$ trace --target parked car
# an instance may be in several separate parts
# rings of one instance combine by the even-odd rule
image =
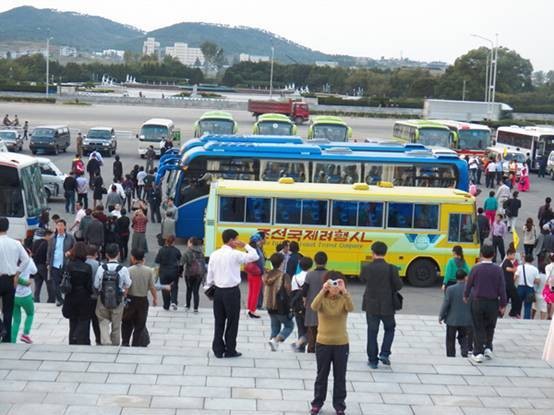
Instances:
[[[90,129],[84,137],[83,144],[83,152],[86,154],[91,153],[95,150],[106,156],[115,155],[117,148],[117,141],[114,129],[109,127],[95,127]]]
[[[63,185],[66,175],[62,173],[56,165],[48,158],[41,157],[37,157],[45,190],[46,195],[48,200],[55,197],[64,197]]]
[[[12,128],[8,128],[0,129],[0,140],[5,144],[9,151],[15,152],[22,151],[23,145],[23,137],[22,130],[17,128]]]
[[[37,126],[32,132],[29,146],[32,153],[36,155],[38,150],[41,150],[45,152],[51,152],[56,155],[61,151],[66,152],[70,144],[70,132],[68,127],[63,125],[47,125],[45,126]]]
[[[8,152],[8,149],[5,143],[4,142],[0,140],[0,153],[7,152]]]

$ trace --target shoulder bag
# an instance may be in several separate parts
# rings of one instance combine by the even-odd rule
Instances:
[[[389,264],[389,281],[391,286],[392,296],[392,303],[395,311],[401,310],[403,306],[403,297],[399,292],[394,289],[393,278],[393,266]]]
[[[524,300],[525,303],[534,303],[536,299],[535,291],[533,287],[533,290],[527,293]],[[526,279],[525,264],[522,265],[524,280],[525,286],[528,287],[527,281]]]

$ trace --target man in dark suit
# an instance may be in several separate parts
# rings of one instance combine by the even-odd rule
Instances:
[[[489,236],[490,230],[490,223],[488,219],[484,214],[484,211],[482,207],[478,208],[477,225],[480,242],[481,247],[483,244],[485,239]]]
[[[386,365],[390,365],[391,346],[393,342],[395,329],[395,308],[393,302],[393,295],[402,288],[402,282],[399,277],[397,268],[384,260],[387,250],[387,244],[377,241],[371,247],[373,258],[373,262],[363,265],[360,277],[367,284],[363,297],[362,310],[366,312],[367,330],[367,344],[368,364],[371,368],[376,369],[379,361]],[[384,336],[380,353],[378,348],[377,339],[380,322],[383,322],[384,330]]]

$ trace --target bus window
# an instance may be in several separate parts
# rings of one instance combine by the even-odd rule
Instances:
[[[359,202],[358,221],[358,227],[377,227],[379,228],[383,226],[383,203],[377,202]]]
[[[473,223],[473,219],[472,215],[466,214],[450,214],[449,220],[448,239],[449,242],[453,242],[470,243],[474,242],[475,226]]]
[[[390,228],[411,228],[413,220],[413,209],[414,205],[410,203],[388,203],[388,217],[387,226]]]
[[[0,216],[7,217],[23,217],[25,213],[20,183],[18,177],[18,169],[4,166],[0,166]]]
[[[244,222],[244,215],[245,211],[244,206],[244,197],[220,197],[219,202],[219,218],[220,222]]]
[[[333,201],[332,210],[333,208],[333,212],[332,226],[351,226],[353,227],[357,225],[357,214],[358,204],[357,202],[339,201]]]
[[[213,172],[217,175],[217,178],[221,178],[235,180],[255,180],[255,175],[253,165],[253,161],[247,160],[224,159],[224,160],[219,161],[219,167],[217,173]]]
[[[381,165],[376,165],[366,164],[365,167],[366,175],[365,180],[367,184],[374,185],[378,184],[379,182],[383,180],[383,166]]]
[[[411,187],[415,186],[415,170],[414,166],[408,166],[400,165],[395,167],[393,175],[393,184],[399,186],[409,186]]]
[[[263,181],[278,181],[282,177],[292,177],[297,182],[306,182],[306,172],[304,163],[287,162],[279,161],[268,161],[262,164],[262,175],[261,177]]]
[[[271,199],[267,198],[248,197],[246,201],[246,222],[253,223],[270,223],[271,219]]]
[[[321,163],[320,163],[314,163],[314,177],[313,182],[318,183],[345,184],[352,184],[358,182],[359,178],[359,166],[356,164]]]
[[[430,205],[416,204],[414,208],[414,217],[415,219],[414,228],[425,229],[438,229],[439,208],[438,205]]]
[[[302,205],[302,224],[307,225],[326,225],[327,221],[327,206],[328,202],[320,200],[303,200]]]
[[[275,222],[282,224],[300,224],[301,208],[301,201],[294,199],[276,199],[276,217]]]

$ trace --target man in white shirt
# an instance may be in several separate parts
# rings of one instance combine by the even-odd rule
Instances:
[[[147,176],[147,172],[145,171],[144,167],[141,166],[138,173],[137,174],[137,197],[138,199],[142,199],[142,192],[144,188],[145,183],[144,182],[145,177]]]
[[[236,349],[236,339],[238,331],[240,312],[240,291],[239,287],[241,280],[240,269],[241,265],[258,260],[259,256],[255,249],[239,240],[237,231],[228,228],[222,234],[223,246],[211,254],[206,279],[206,287],[216,286],[213,301],[213,308],[215,320],[214,337],[212,345],[212,349],[216,358],[229,358],[242,356]],[[247,253],[239,251],[235,248],[245,248]]]
[[[119,255],[119,246],[111,242],[106,248],[107,263],[99,267],[96,273],[94,281],[94,286],[99,292],[96,308],[96,314],[98,318],[100,329],[101,345],[108,345],[119,346],[121,339],[121,331],[122,319],[125,302],[126,293],[132,282],[127,268],[120,265],[118,261]],[[120,302],[115,308],[108,308],[103,302],[103,279],[105,271],[104,266],[110,271],[117,271],[119,280]],[[111,333],[110,330],[110,322],[111,324]]]
[[[491,160],[490,160],[486,168],[486,187],[489,188],[494,189],[495,185],[496,171],[496,165],[495,161]]]
[[[526,255],[522,264],[518,266],[515,272],[515,283],[518,295],[524,308],[524,319],[531,319],[531,310],[533,302],[529,296],[530,294],[534,293],[534,286],[540,282],[539,273],[538,269],[532,264],[533,260],[533,255]],[[536,295],[543,295],[540,293]]]
[[[72,225],[70,229],[70,231],[74,231],[75,229],[79,229],[80,224],[82,219],[86,216],[86,211],[82,204],[78,201],[76,204],[76,211],[74,223]]]
[[[9,228],[9,223],[8,219],[4,217],[0,217],[0,298],[2,301],[2,314],[3,320],[0,318],[0,342],[11,343],[12,320],[15,297],[15,288],[19,275],[28,265],[30,258],[20,242],[7,236],[7,232]]]

